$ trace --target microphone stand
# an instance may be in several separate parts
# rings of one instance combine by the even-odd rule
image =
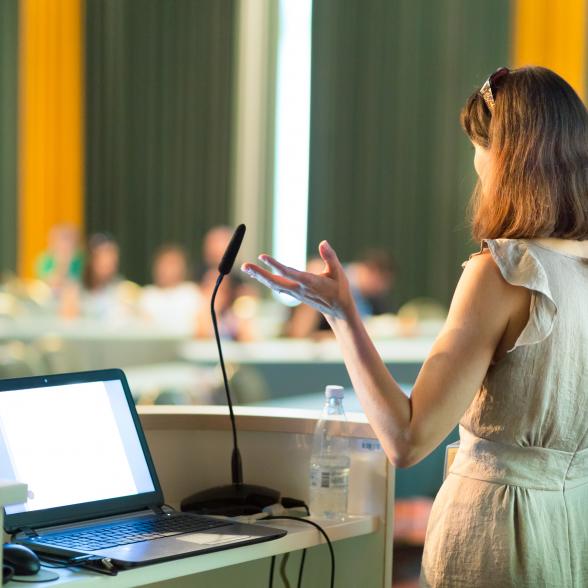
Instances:
[[[220,362],[227,402],[229,410],[232,429],[233,441],[233,448],[231,462],[232,485],[243,484],[242,461],[240,451],[238,447],[237,430],[229,384],[222,349],[215,307],[216,296],[225,275],[221,273],[218,277],[212,295],[210,308],[213,326]]]
[[[213,326],[220,362],[232,429],[233,443],[231,462],[231,484],[212,488],[194,494],[184,499],[181,504],[181,510],[203,514],[233,516],[248,515],[261,512],[263,508],[279,502],[281,493],[276,490],[260,486],[243,483],[243,472],[241,455],[238,447],[237,430],[229,384],[224,361],[215,308],[216,296],[225,275],[222,270],[218,277],[212,294],[210,307]]]

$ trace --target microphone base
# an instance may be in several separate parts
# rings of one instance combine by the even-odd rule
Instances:
[[[181,511],[207,515],[239,516],[244,515],[250,515],[262,512],[263,508],[278,503],[280,499],[280,492],[266,487],[248,484],[230,484],[230,485],[215,487],[198,492],[182,500]]]

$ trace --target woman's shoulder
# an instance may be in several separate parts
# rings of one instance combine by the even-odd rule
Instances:
[[[481,244],[480,252],[472,255],[467,263],[466,268],[471,269],[478,267],[480,272],[486,271],[486,275],[493,275],[512,287],[513,297],[519,299],[516,305],[521,314],[528,311],[529,306],[528,301],[530,292],[534,295],[534,302],[531,306],[532,316],[513,347],[535,343],[543,341],[551,332],[557,312],[557,306],[551,291],[550,282],[541,254],[537,252],[532,240],[499,238],[501,239],[485,239]]]
[[[486,238],[481,240],[479,250],[471,254],[466,262],[464,262],[464,266],[469,260],[485,254],[490,254],[490,256],[495,258],[500,256],[517,254],[520,255],[527,249],[529,243],[527,239],[503,238]]]
[[[506,290],[511,286],[519,285],[512,278],[513,271],[517,264],[509,261],[512,257],[512,252],[502,243],[497,243],[490,240],[485,240],[481,245],[480,250],[470,255],[467,261],[463,262],[464,273],[467,273],[473,280],[479,284],[477,288],[495,290],[499,288]]]
[[[529,282],[534,283],[546,280],[544,267],[536,250],[533,241],[526,239],[502,238],[482,239],[479,251],[472,254],[467,261],[462,264],[463,268],[471,261],[485,259],[488,264],[494,263],[506,281],[515,285],[527,286]]]

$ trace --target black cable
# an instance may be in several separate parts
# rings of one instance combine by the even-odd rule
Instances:
[[[287,576],[287,572],[286,567],[289,559],[290,553],[288,552],[283,555],[280,566],[280,577],[282,581],[286,588],[291,588],[289,580]]]
[[[302,552],[299,570],[297,588],[301,588],[302,584],[302,580],[307,549],[306,551],[306,547]]]
[[[54,569],[61,569],[73,567],[81,568],[98,573],[114,576],[118,574],[118,570],[114,565],[109,558],[101,557],[96,555],[88,554],[79,556],[75,556],[68,559],[60,559],[49,557],[43,553],[41,566],[45,568]]]
[[[288,497],[282,497],[280,501],[281,505],[286,509],[299,508],[303,508],[308,516],[310,516],[310,511],[308,506],[305,502],[301,500]]]
[[[302,551],[299,569],[298,575],[297,588],[301,588],[307,550],[303,549]],[[282,504],[284,504],[284,500],[292,504],[295,504],[295,507],[299,506],[305,509],[307,516],[310,516],[310,510],[307,504],[302,501],[286,497],[282,500]]]
[[[306,512],[307,516],[310,516],[310,511],[308,506],[304,501],[288,497],[282,497],[280,503],[286,508],[303,508]],[[287,588],[291,587],[286,573],[286,567],[290,553],[287,553],[282,560],[280,568],[280,575],[283,582]],[[306,549],[303,549],[301,559],[299,571],[298,575],[297,588],[301,588],[302,577],[306,555]],[[273,586],[273,571],[270,572],[270,588]],[[275,566],[275,555],[272,559],[272,570]],[[298,517],[296,520],[300,520]]]
[[[291,520],[301,522],[312,525],[314,527],[320,532],[327,542],[331,558],[331,573],[330,588],[334,588],[335,574],[335,556],[331,541],[324,529],[317,523],[308,519],[299,517],[289,516],[271,516],[262,520]],[[272,581],[273,579],[273,565],[272,567]]]
[[[270,571],[269,576],[269,585],[268,583],[269,588],[273,588],[274,569],[275,565],[276,557],[275,555],[271,557]]]
[[[61,569],[71,567],[80,567],[89,560],[96,559],[96,556],[91,554],[79,556],[74,556],[65,560],[61,559],[53,559],[44,554],[41,558],[41,566],[52,569]]]
[[[41,563],[41,566],[45,568],[52,569],[62,569],[72,567],[80,567],[83,562],[78,563],[72,562],[56,565],[45,563]]]

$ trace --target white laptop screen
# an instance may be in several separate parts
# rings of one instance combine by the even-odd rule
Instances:
[[[28,484],[28,498],[27,503],[5,507],[8,515],[153,492],[155,488],[120,380],[109,380],[4,391],[0,392],[0,479],[22,481]]]

